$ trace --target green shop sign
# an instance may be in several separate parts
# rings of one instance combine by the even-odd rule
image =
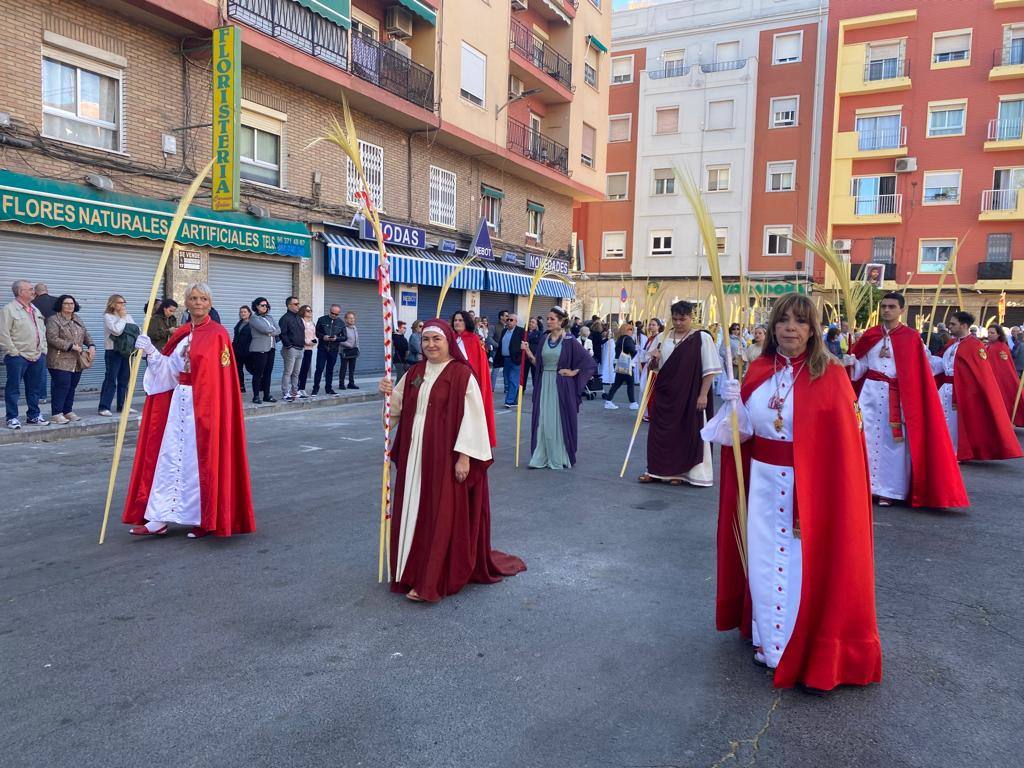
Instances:
[[[757,295],[780,296],[791,293],[807,294],[807,289],[806,284],[800,283],[774,282],[750,282],[750,290]],[[726,283],[724,286],[724,293],[728,295],[738,295],[740,292],[740,283]]]
[[[165,240],[176,208],[175,202],[99,191],[84,186],[47,180],[0,170],[0,220],[134,238]],[[232,250],[302,257],[310,256],[310,236],[304,224],[292,221],[256,218],[243,213],[213,211],[206,208],[191,205],[175,242]]]

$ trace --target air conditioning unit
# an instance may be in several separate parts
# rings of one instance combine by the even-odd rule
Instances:
[[[511,6],[512,10],[516,11],[520,11],[527,10],[528,6],[527,0],[511,0]]]
[[[895,173],[903,173],[912,172],[917,170],[917,158],[913,157],[908,157],[904,158],[898,158],[895,162]]]
[[[386,20],[386,27],[388,34],[394,37],[402,39],[411,37],[413,33],[413,24],[412,17],[409,11],[400,6],[394,6],[387,9]]]
[[[392,39],[387,41],[386,45],[391,50],[406,58],[411,59],[412,51],[411,47],[397,39]]]
[[[510,99],[521,96],[521,95],[525,89],[524,82],[514,75],[509,75],[509,85],[508,90]]]
[[[834,239],[832,242],[832,249],[841,253],[849,253],[852,248],[852,239]]]

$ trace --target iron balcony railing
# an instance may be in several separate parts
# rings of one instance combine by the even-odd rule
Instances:
[[[572,90],[571,78],[572,74],[572,65],[570,60],[557,52],[537,36],[527,26],[512,18],[511,23],[510,48],[530,61],[537,67],[568,89]]]
[[[1012,40],[1001,48],[998,48],[993,51],[993,66],[1003,66],[1024,65],[1024,38],[1018,38]]]
[[[901,148],[907,146],[907,126],[901,126],[897,128],[869,131],[858,131],[858,151],[868,151]]]
[[[745,68],[747,63],[745,59],[739,60],[727,61],[705,64],[700,64],[701,71],[706,74],[716,72],[730,71],[739,70]]]
[[[989,121],[988,128],[988,140],[993,141],[1014,141],[1024,139],[1024,119],[1020,118],[997,118]]]
[[[887,58],[883,59],[869,60],[865,61],[864,78],[864,82],[871,82],[905,77],[908,70],[908,61],[904,58]]]
[[[979,262],[977,266],[977,278],[982,280],[987,279],[1004,280],[1008,280],[1012,279],[1013,271],[1013,261],[1007,261],[999,262],[995,261],[988,261],[984,262]]]
[[[509,118],[507,132],[507,148],[514,152],[553,169],[567,176],[570,175],[568,164],[569,153],[568,148],[547,136],[512,118]]]
[[[981,210],[985,212],[991,211],[1012,210],[1016,210],[1018,203],[1018,193],[1021,191],[1017,189],[998,189],[994,190],[983,190],[982,197]]]
[[[860,216],[870,215],[901,214],[902,204],[902,194],[887,194],[874,196],[855,196],[855,215]]]
[[[688,74],[690,70],[690,66],[686,65],[682,62],[669,62],[661,69],[647,71],[649,78],[654,79],[663,79],[683,76]]]
[[[229,0],[227,8],[228,16],[331,65],[348,72],[414,104],[430,111],[434,110],[433,71],[390,49],[373,39],[352,32],[350,52],[348,30],[310,11],[293,0]]]

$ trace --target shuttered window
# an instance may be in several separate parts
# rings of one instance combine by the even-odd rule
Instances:
[[[581,163],[586,166],[593,168],[594,164],[596,141],[596,132],[595,128],[583,122],[582,131]]]
[[[430,223],[450,227],[456,227],[456,196],[457,178],[455,173],[434,166],[430,166],[430,189],[429,212]]]
[[[485,106],[486,56],[471,46],[463,42],[461,56],[461,74],[460,95],[464,98],[479,106]]]
[[[603,255],[605,259],[620,259],[625,257],[626,232],[605,232],[603,235]]]
[[[655,134],[659,135],[664,134],[673,134],[679,132],[679,107],[656,108]]]
[[[970,58],[971,32],[963,32],[954,34],[942,33],[936,34],[933,38],[933,62],[937,63],[966,60]]]
[[[657,196],[662,195],[673,195],[676,191],[675,185],[676,181],[673,169],[654,169],[654,185],[653,194]]]
[[[708,122],[707,126],[708,130],[715,130],[732,128],[734,125],[734,100],[709,101],[708,108]]]
[[[611,65],[611,78],[612,84],[618,84],[631,83],[633,79],[633,56],[621,57],[613,58]]]
[[[797,126],[798,97],[793,96],[791,97],[780,97],[771,99],[770,120],[770,127],[775,128]]]
[[[614,174],[608,174],[606,178],[606,189],[608,200],[625,200],[628,196],[628,173],[616,173]]]
[[[774,39],[773,54],[773,64],[781,64],[797,62],[801,61],[802,49],[802,34],[798,32],[775,35]]]
[[[629,141],[631,137],[631,115],[617,115],[609,117],[609,142],[622,142]]]
[[[359,144],[360,156],[364,174],[371,194],[371,198],[377,210],[383,210],[383,148],[360,140]],[[354,165],[350,158],[347,162],[347,200],[350,205],[359,205],[356,199],[356,194],[361,191],[361,184]]]

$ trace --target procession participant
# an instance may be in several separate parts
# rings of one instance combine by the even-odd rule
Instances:
[[[638,384],[641,400],[646,389],[651,359],[650,354],[652,350],[656,348],[656,343],[660,335],[664,330],[664,325],[660,320],[654,318],[647,322],[647,333],[644,343],[638,350],[636,360],[639,373]],[[647,406],[642,420],[649,421],[654,403],[653,391],[649,394]]]
[[[881,506],[891,506],[893,501],[908,500],[913,507],[967,507],[969,503],[945,421],[937,390],[929,385],[932,374],[928,353],[917,332],[900,322],[906,298],[900,292],[888,292],[877,305],[881,324],[868,329],[843,360],[852,367],[852,377],[862,413],[868,454],[872,491]]]
[[[527,569],[522,559],[490,549],[490,514],[487,470],[492,461],[483,403],[477,379],[458,346],[454,332],[445,320],[428,320],[421,330],[424,360],[413,364],[396,386],[386,377],[378,384],[381,393],[391,393],[391,416],[399,422],[392,453],[396,468],[390,555],[393,592],[404,593],[409,600],[434,602],[460,591],[469,581],[490,584]]]
[[[480,389],[485,412],[490,444],[493,449],[497,445],[490,366],[483,340],[478,335],[475,322],[468,312],[459,310],[453,314],[451,324],[456,336],[456,344],[467,360],[475,375]]]
[[[609,386],[614,384],[615,376],[615,342],[618,336],[619,325],[610,319],[605,328],[603,336],[605,342],[601,348],[600,373],[602,378],[603,384]]]
[[[1024,427],[1024,393],[1014,415],[1015,403],[1019,386],[1019,376],[1016,371],[1004,328],[998,324],[992,324],[987,328],[988,340],[986,348],[986,354],[1004,401],[1008,413],[1014,421],[1014,426]]]
[[[708,488],[714,483],[710,445],[701,438],[700,430],[714,412],[710,391],[713,379],[723,371],[715,341],[709,333],[693,328],[693,303],[681,300],[671,306],[672,331],[659,337],[654,349],[650,351],[650,371],[657,371],[652,394],[656,404],[651,414],[647,442],[647,471],[638,477],[640,483],[663,481],[675,486],[685,483]]]
[[[533,395],[530,468],[568,469],[575,464],[578,441],[577,417],[582,395],[597,369],[595,361],[586,352],[580,342],[565,332],[568,325],[568,311],[556,305],[547,315],[545,322],[547,331],[532,349],[525,340],[522,347],[536,372],[536,383]]]
[[[812,691],[826,691],[842,684],[863,685],[881,680],[881,649],[875,609],[871,503],[866,454],[856,400],[846,372],[825,350],[816,309],[808,297],[791,293],[776,302],[769,320],[764,354],[752,364],[741,387],[734,379],[725,387],[725,396],[736,408],[745,409],[754,435],[740,446],[747,501],[746,558],[748,573],[746,579],[734,531],[738,485],[732,447],[722,446],[722,483],[719,508],[716,626],[721,631],[737,628],[753,642],[755,663],[774,668],[774,687],[785,688],[799,684]]]
[[[252,532],[255,528],[241,400],[231,342],[226,330],[209,316],[212,300],[210,288],[204,283],[190,284],[185,294],[190,320],[175,329],[162,352],[156,349],[148,336],[140,335],[135,346],[148,357],[143,386],[147,395],[142,415],[135,457],[122,522],[133,525],[129,532],[138,536],[167,534],[169,523],[191,526],[190,539],[212,534],[220,536]]]
[[[969,312],[957,311],[947,321],[947,327],[952,337],[941,358],[932,357],[931,362],[951,439],[959,461],[1018,458],[1023,454],[1007,414],[1000,391],[982,343],[969,329],[975,318]]]

